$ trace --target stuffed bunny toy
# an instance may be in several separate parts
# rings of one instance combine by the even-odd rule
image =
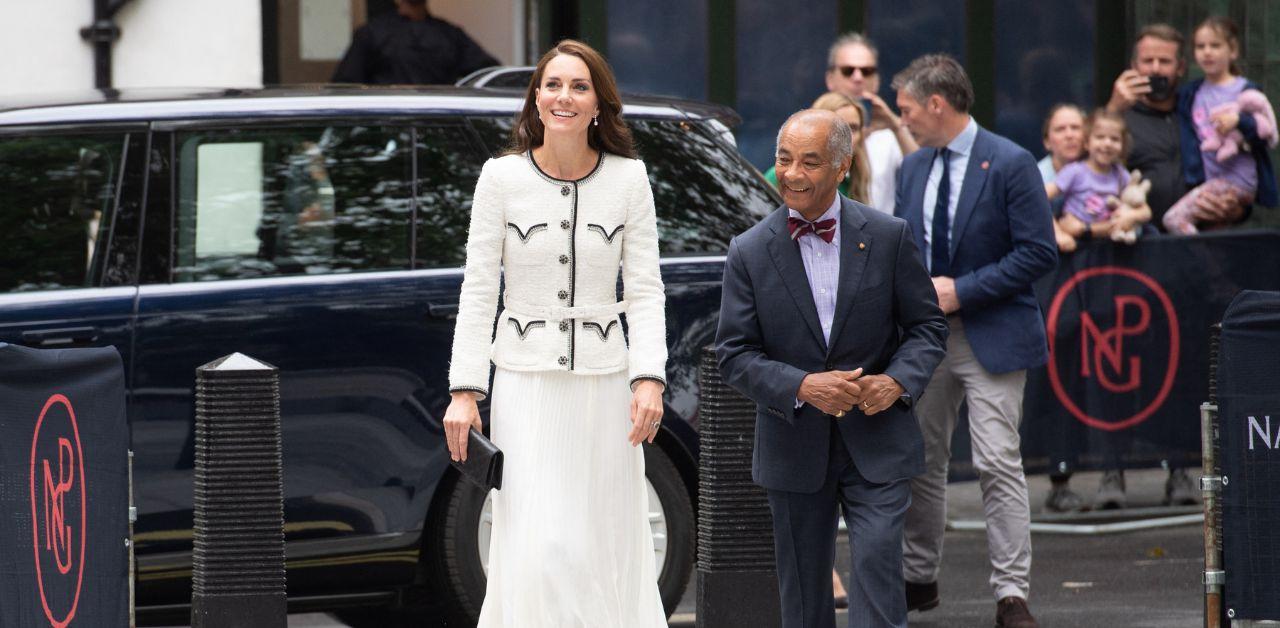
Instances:
[[[1274,147],[1277,138],[1275,115],[1266,97],[1259,90],[1244,90],[1234,102],[1223,103],[1210,110],[1210,119],[1224,113],[1252,114],[1256,125],[1257,135],[1261,138],[1267,140],[1269,145]],[[1241,145],[1245,142],[1243,135],[1237,127],[1225,135],[1213,133],[1201,141],[1201,150],[1208,152],[1214,152],[1219,163],[1225,162],[1238,153]]]
[[[1151,181],[1143,179],[1141,172],[1134,169],[1130,174],[1130,182],[1122,189],[1119,197],[1111,196],[1107,197],[1107,205],[1112,211],[1111,219],[1118,223],[1117,228],[1112,230],[1110,238],[1114,241],[1129,244],[1133,244],[1137,239],[1140,226],[1143,221],[1134,216],[1147,204],[1147,196],[1151,188]],[[1127,227],[1119,228],[1127,223]]]

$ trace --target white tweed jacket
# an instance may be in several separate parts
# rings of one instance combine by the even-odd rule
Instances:
[[[573,181],[556,179],[543,172],[528,153],[488,160],[481,171],[474,196],[467,245],[467,257],[457,317],[450,369],[450,391],[469,390],[487,396],[491,361],[501,368],[520,371],[560,370],[578,374],[602,374],[628,371],[632,385],[639,379],[653,379],[665,385],[666,341],[664,286],[660,274],[655,208],[646,168],[641,161],[604,153],[587,177]],[[498,312],[500,277],[505,277],[502,312]],[[619,266],[622,274],[624,297],[620,302],[617,296]],[[626,338],[620,316],[625,314]]]

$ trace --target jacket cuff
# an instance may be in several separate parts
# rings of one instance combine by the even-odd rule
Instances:
[[[477,401],[482,401],[488,397],[488,391],[484,388],[473,386],[461,385],[459,386],[453,386],[449,388],[449,393],[458,392],[473,392],[479,395]]]

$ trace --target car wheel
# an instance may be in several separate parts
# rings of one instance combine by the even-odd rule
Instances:
[[[489,544],[492,528],[492,502],[489,495],[468,482],[460,482],[455,476],[448,487],[449,492],[428,530],[424,558],[434,590],[446,604],[448,626],[475,626],[484,596]],[[696,532],[693,511],[688,492],[676,467],[658,446],[646,445],[644,449],[650,508],[648,518],[654,541],[655,560],[659,570],[659,589],[668,616],[674,611],[683,595],[694,563]]]
[[[454,476],[442,483],[442,489],[447,491],[427,527],[423,550],[423,562],[432,591],[444,605],[443,611],[448,626],[476,626],[485,592],[486,578],[479,550],[483,515],[489,494],[471,483]],[[484,528],[491,529],[491,514]],[[484,546],[487,554],[488,539],[486,535]]]
[[[657,445],[645,445],[646,474],[649,493],[649,522],[653,535],[659,578],[659,588],[667,616],[673,614],[684,594],[695,561],[696,541],[696,523],[688,491],[679,472],[668,456]]]

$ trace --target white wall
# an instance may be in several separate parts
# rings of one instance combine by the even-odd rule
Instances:
[[[488,52],[503,64],[510,65],[522,62],[524,42],[522,22],[524,0],[429,0],[428,6],[431,13],[460,27]]]
[[[113,47],[113,82],[115,87],[172,86],[250,87],[262,84],[262,41],[260,0],[130,0],[115,17],[122,34]],[[21,94],[84,91],[94,88],[94,59],[92,47],[80,37],[79,30],[92,22],[92,3],[88,0],[7,0],[0,3],[0,54],[6,61],[0,64],[0,99]]]
[[[262,82],[262,40],[261,5],[259,0],[131,0],[119,13],[116,20],[123,32],[113,52],[115,87],[172,86],[247,87],[260,86]]]
[[[0,57],[6,60],[0,64],[0,98],[26,93],[77,90],[94,87],[92,47],[81,39],[78,30],[92,21],[92,3],[88,1],[21,1],[0,2]]]

